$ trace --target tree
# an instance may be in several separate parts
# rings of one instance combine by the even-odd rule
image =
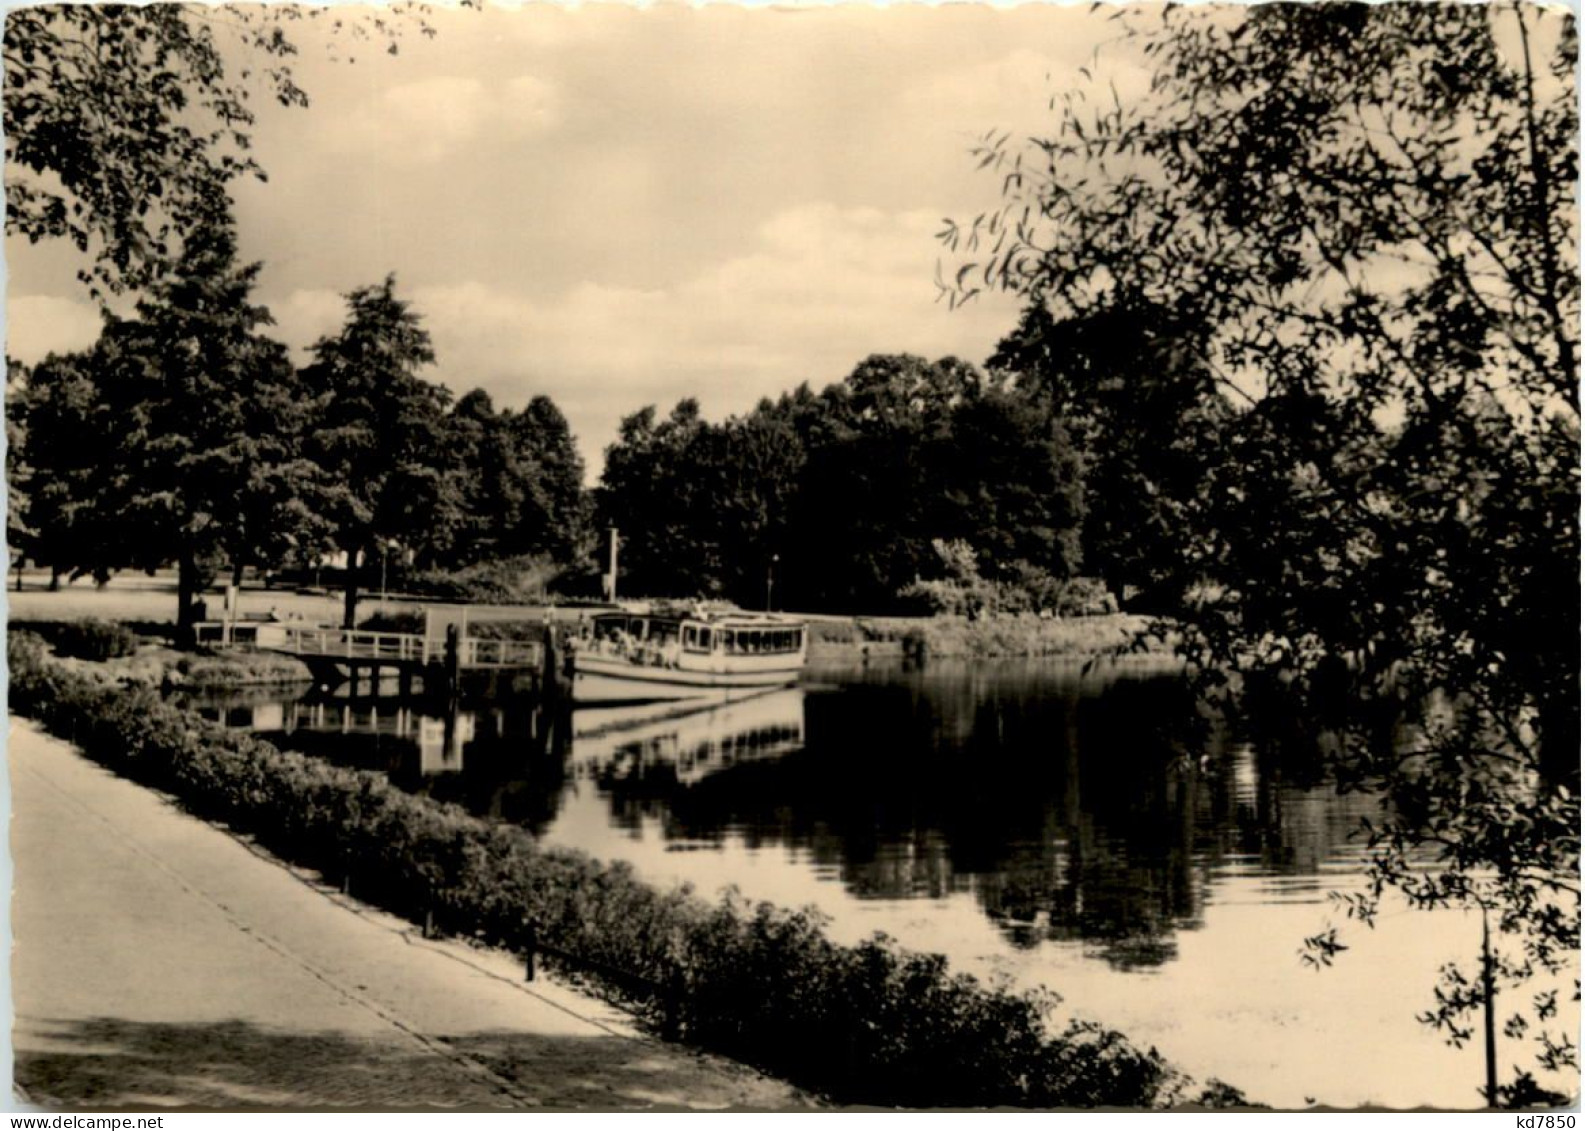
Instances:
[[[1198,579],[1184,570],[1194,556],[1184,543],[1195,536],[1185,518],[1186,510],[1205,489],[1211,468],[1219,462],[1222,431],[1232,409],[1200,358],[1206,331],[1150,304],[1120,299],[1106,310],[1058,321],[1043,303],[1032,304],[987,363],[993,371],[1007,372],[1046,394],[1055,415],[1084,459],[1082,556],[1087,572],[1104,580],[1109,590],[1133,606],[1174,612]]]
[[[1024,149],[991,134],[978,156],[1004,180],[1002,205],[942,237],[968,260],[943,285],[956,302],[987,286],[1012,290],[1065,322],[1108,317],[1141,301],[1208,329],[1197,361],[1242,409],[1227,427],[1228,456],[1181,519],[1194,532],[1189,568],[1207,584],[1183,639],[1210,684],[1232,672],[1288,689],[1296,709],[1333,727],[1339,781],[1380,789],[1387,805],[1371,832],[1370,885],[1349,909],[1368,922],[1388,889],[1417,905],[1479,907],[1495,933],[1480,975],[1452,969],[1425,1018],[1457,1042],[1470,1037],[1469,1011],[1496,1011],[1496,988],[1562,972],[1578,945],[1578,238],[1574,20],[1568,13],[1510,3],[1478,6],[1312,4],[1135,12],[1120,17],[1153,76],[1150,96],[1132,105],[1113,95],[1095,110],[1079,88],[1060,100],[1053,132]],[[1503,1029],[1531,1035],[1542,1068],[1577,1067],[1573,1042],[1557,1028],[1556,998],[1544,994],[1513,1010]],[[1417,738],[1410,745],[1387,743],[1361,703],[1409,712]],[[1532,1074],[1516,1068],[1505,1085],[1491,1072],[1483,1091],[1490,1104],[1535,1098]],[[1317,962],[1335,954],[1335,936],[1314,939]]]
[[[601,519],[624,533],[623,575],[631,585],[652,593],[725,597],[757,608],[772,582],[786,607],[877,611],[897,606],[904,588],[941,572],[937,541],[970,541],[987,575],[999,581],[1069,576],[1078,566],[1078,466],[1064,429],[1052,417],[1047,399],[950,357],[934,362],[908,355],[875,355],[860,363],[847,379],[816,395],[806,386],[717,426],[703,420],[694,401],[682,401],[664,421],[650,407],[624,420],[619,442],[609,449],[599,499]]]
[[[51,588],[57,588],[61,574],[92,574],[103,579],[122,563],[104,511],[99,507],[103,459],[111,439],[110,416],[93,375],[93,352],[68,355],[51,354],[33,367],[14,365],[8,369],[7,413],[8,446],[8,537],[14,550],[51,570]],[[18,494],[25,491],[26,507],[18,507]]]
[[[309,6],[237,7],[166,3],[144,5],[56,3],[14,8],[6,13],[4,38],[7,232],[31,240],[65,238],[91,259],[79,276],[99,295],[139,289],[157,280],[177,254],[182,233],[203,225],[236,177],[265,175],[249,151],[253,79],[257,74],[269,96],[283,106],[307,106],[308,96],[294,81],[290,60],[297,53],[286,26],[298,20],[318,21],[354,40],[376,43],[395,54],[405,25],[433,35],[417,6],[402,4],[376,16],[352,17]],[[234,69],[232,51],[248,62]]]
[[[90,358],[98,410],[90,496],[77,498],[97,513],[107,565],[154,569],[174,557],[178,565],[178,627],[188,627],[205,563],[229,564],[235,582],[246,565],[278,561],[291,547],[318,543],[324,532],[315,516],[316,470],[300,453],[307,407],[285,347],[259,332],[273,321],[267,310],[249,301],[261,264],[237,265],[235,232],[224,212],[188,234],[171,275],[154,285],[132,319],[111,319]]]
[[[459,521],[461,496],[455,461],[448,447],[447,389],[423,379],[419,371],[436,361],[430,337],[408,304],[396,297],[393,274],[379,284],[356,289],[345,296],[349,308],[346,323],[338,334],[320,339],[312,348],[313,360],[301,375],[308,396],[312,398],[314,421],[305,450],[322,471],[326,487],[321,514],[334,530],[336,544],[347,554],[344,625],[355,625],[359,570],[373,552],[385,553],[392,541],[432,558],[449,545]]]
[[[587,504],[582,485],[583,465],[564,417],[549,397],[537,396],[521,411],[496,411],[487,393],[476,389],[460,398],[450,413],[451,439],[459,466],[462,520],[449,557],[464,564],[522,556],[544,557],[566,565],[587,545]]]
[[[621,571],[624,591],[666,595],[720,595],[719,559],[712,541],[711,502],[705,482],[703,438],[709,427],[700,417],[698,402],[690,398],[677,403],[669,417],[657,422],[655,409],[651,405],[621,420],[618,442],[608,448],[598,498],[600,523],[619,529],[623,543]]]
[[[17,571],[17,583],[19,591],[22,583],[22,568],[36,534],[27,517],[33,469],[27,464],[23,452],[25,433],[18,413],[14,411],[6,413],[6,481],[7,543],[13,566]],[[6,400],[15,406],[24,383],[25,367],[8,357],[6,361]]]

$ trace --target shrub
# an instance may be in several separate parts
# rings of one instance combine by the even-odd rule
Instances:
[[[377,613],[363,619],[357,626],[358,630],[397,633],[422,634],[426,631],[425,616],[421,611],[411,610],[391,613],[383,612]]]
[[[174,794],[189,811],[252,836],[281,856],[337,879],[349,875],[357,897],[418,920],[431,913],[441,930],[520,950],[533,930],[549,956],[577,955],[570,969],[594,989],[654,1020],[669,1015],[673,1030],[687,1039],[850,1103],[920,1106],[1164,1106],[1190,1098],[1189,1080],[1158,1057],[1095,1025],[1074,1023],[1055,1036],[1046,1029],[1052,995],[983,988],[972,976],[949,974],[943,957],[905,952],[882,936],[852,948],[830,942],[816,913],[749,905],[732,895],[711,906],[684,889],[661,892],[639,881],[625,864],[604,865],[581,853],[542,847],[523,829],[476,819],[457,807],[404,793],[376,773],[336,767],[226,729],[173,706],[146,688],[124,688],[62,667],[45,656],[36,638],[17,632],[8,639],[12,708],[80,746],[85,754],[127,777]],[[1237,1096],[1223,1087],[1201,1095],[1225,1103]]]
[[[562,573],[562,568],[544,557],[524,556],[482,563],[452,571],[434,570],[413,572],[402,579],[402,585],[410,594],[448,602],[487,604],[507,604],[544,601],[551,586]]]
[[[1022,560],[1003,565],[995,578],[982,576],[973,550],[966,542],[932,542],[945,577],[917,580],[898,592],[898,603],[903,609],[917,615],[963,616],[973,619],[984,616],[1035,613],[1069,617],[1112,614],[1118,611],[1116,599],[1098,578],[1059,578],[1042,568]]]
[[[59,654],[87,660],[100,661],[133,655],[137,650],[138,638],[131,630],[119,624],[96,619],[63,622],[54,628],[53,643]]]

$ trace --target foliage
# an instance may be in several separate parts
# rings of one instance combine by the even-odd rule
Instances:
[[[178,623],[188,624],[203,572],[224,562],[238,575],[246,564],[276,562],[290,549],[314,544],[323,536],[314,514],[315,469],[298,454],[306,407],[284,347],[259,332],[272,318],[249,300],[260,265],[239,266],[232,222],[224,213],[206,217],[206,226],[188,231],[181,257],[137,305],[135,318],[109,318],[98,343],[84,354],[49,358],[26,373],[12,401],[25,425],[26,456],[32,474],[30,555],[53,567],[105,577],[115,568],[153,568],[175,558],[179,568]]]
[[[483,562],[455,570],[435,569],[404,574],[401,579],[402,588],[407,595],[449,602],[479,604],[516,604],[542,601],[565,568],[544,557],[525,556],[504,560]]]
[[[349,879],[357,896],[412,918],[433,914],[438,928],[493,944],[521,949],[531,924],[542,944],[581,957],[575,968],[605,993],[655,1017],[677,1002],[682,1036],[848,1102],[924,1106],[1165,1106],[1192,1098],[1191,1083],[1154,1053],[1136,1050],[1119,1034],[1078,1022],[1053,1036],[1045,1027],[1053,996],[987,989],[968,976],[947,974],[943,959],[903,952],[882,937],[852,948],[828,941],[816,915],[727,899],[713,908],[685,890],[661,893],[639,882],[625,864],[603,865],[577,852],[542,848],[520,828],[484,822],[452,806],[403,793],[378,774],[335,767],[219,727],[165,703],[147,689],[121,689],[49,662],[34,636],[10,634],[11,704],[118,772],[174,794],[194,815],[223,822],[297,863]],[[1201,1097],[1226,1104],[1241,1098],[1215,1083]]]
[[[1182,646],[1213,694],[1230,669],[1286,689],[1298,718],[1333,733],[1334,768],[1343,785],[1380,788],[1389,806],[1369,831],[1371,888],[1350,910],[1367,923],[1389,889],[1422,906],[1476,906],[1490,911],[1508,1034],[1526,1032],[1542,1066],[1577,1067],[1574,1048],[1542,1001],[1517,990],[1531,975],[1560,973],[1579,947],[1578,240],[1574,17],[1564,11],[1507,3],[1480,6],[1319,4],[1137,10],[1116,16],[1152,74],[1151,94],[1135,103],[1077,88],[1058,102],[1054,130],[1023,149],[991,134],[978,155],[1002,180],[1002,206],[942,233],[950,248],[972,257],[945,287],[957,302],[988,286],[1011,290],[1074,329],[1147,312],[1151,327],[1192,326],[1193,361],[1239,409],[1217,428],[1224,454],[1175,520],[1184,576],[1202,584]],[[1457,1039],[1488,995],[1443,989],[1429,1021]],[[1403,715],[1413,737],[1397,742],[1379,720]]]
[[[130,630],[119,624],[96,619],[64,622],[53,627],[51,634],[54,647],[61,655],[93,661],[101,661],[135,654],[139,638]]]
[[[309,6],[201,6],[167,3],[145,5],[54,3],[12,8],[6,12],[4,38],[7,232],[35,241],[64,238],[92,260],[79,275],[98,294],[140,289],[158,282],[172,263],[187,232],[203,228],[225,198],[228,184],[237,177],[265,175],[249,151],[255,87],[283,106],[307,106],[307,95],[294,81],[291,62],[296,50],[285,25],[301,19],[329,22],[352,39],[375,42],[394,54],[406,23],[432,35],[413,5],[398,5],[383,14],[351,18]],[[253,61],[234,71],[226,62],[232,48]]]
[[[395,544],[432,558],[447,545],[460,518],[461,479],[446,442],[448,390],[418,375],[436,360],[429,335],[408,303],[396,297],[394,274],[380,283],[347,293],[348,317],[339,333],[320,339],[312,348],[313,362],[301,373],[306,392],[313,402],[313,423],[304,449],[322,471],[327,488],[322,512],[335,530],[336,542],[349,557],[346,578],[346,625],[353,624],[360,567]]]
[[[476,389],[460,398],[451,411],[448,441],[462,470],[460,516],[449,555],[453,561],[467,564],[540,555],[565,563],[590,552],[588,500],[582,486],[583,465],[564,417],[549,397],[535,396],[521,411],[496,410],[487,393]]]
[[[32,368],[10,362],[6,403],[9,524],[26,521],[11,532],[13,548],[40,565],[50,568],[55,579],[63,573],[92,573],[106,578],[116,555],[108,552],[102,529],[97,523],[95,478],[104,447],[97,442],[103,416],[89,354],[51,355]],[[20,498],[27,500],[20,514],[16,509]]]
[[[947,542],[938,539],[931,543],[946,574],[932,580],[916,580],[898,592],[899,602],[918,614],[978,617],[1012,614],[1036,613],[1047,616],[1103,615],[1117,612],[1116,601],[1101,582],[1092,578],[1058,578],[1027,562],[1017,562],[1007,580],[993,581],[981,576],[974,548],[962,540]]]
[[[966,540],[988,577],[1009,577],[1029,565],[1065,577],[1077,568],[1078,464],[1067,438],[1039,397],[954,359],[877,355],[862,362],[846,380],[816,395],[805,387],[716,427],[701,419],[696,402],[684,401],[663,421],[649,408],[624,420],[620,440],[609,449],[598,500],[601,523],[617,526],[624,540],[620,569],[626,588],[673,595],[724,596],[757,608],[768,598],[781,607],[876,611],[895,606],[899,588],[939,571],[933,540]]]
[[[1001,342],[987,365],[1013,374],[1020,383],[1040,389],[1084,456],[1082,556],[1086,567],[1132,607],[1177,613],[1187,590],[1200,580],[1184,569],[1195,557],[1183,549],[1192,536],[1192,506],[1208,487],[1212,470],[1222,461],[1221,438],[1232,408],[1202,361],[1205,328],[1150,304],[1120,299],[1110,308],[1059,321],[1039,302],[1027,308],[1016,329]]]

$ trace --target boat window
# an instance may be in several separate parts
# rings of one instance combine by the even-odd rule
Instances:
[[[687,650],[693,652],[709,652],[711,645],[711,629],[691,625],[683,627],[683,647]]]

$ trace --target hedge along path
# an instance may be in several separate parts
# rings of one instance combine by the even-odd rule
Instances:
[[[8,641],[11,706],[124,777],[164,790],[197,816],[225,823],[285,859],[345,883],[356,897],[438,931],[524,952],[538,943],[543,959],[658,1029],[846,1103],[914,1107],[1167,1107],[1190,1102],[1219,1106],[1243,1102],[1238,1092],[1214,1081],[1202,1090],[1153,1051],[1141,1051],[1116,1032],[1078,1021],[1054,1035],[1045,1024],[1056,996],[986,988],[970,975],[948,973],[944,957],[905,952],[881,936],[854,947],[830,942],[818,915],[725,897],[713,906],[684,888],[662,892],[640,881],[626,864],[604,864],[578,852],[541,847],[524,829],[477,819],[456,806],[404,793],[379,774],[337,767],[224,728],[164,702],[156,693],[68,670],[48,656],[38,638],[15,632]]]

